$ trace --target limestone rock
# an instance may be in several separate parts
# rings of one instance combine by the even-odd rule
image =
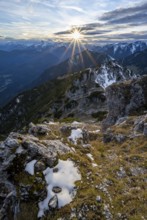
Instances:
[[[43,161],[37,161],[34,166],[35,170],[35,172],[40,172],[44,170],[45,170],[46,167]]]
[[[70,135],[72,129],[76,129],[76,127],[74,126],[67,126],[65,125],[61,127],[60,130],[63,135],[68,136]]]
[[[105,129],[112,125],[114,125],[119,118],[124,117],[130,115],[136,115],[141,114],[146,110],[147,102],[147,86],[146,88],[147,82],[147,76],[143,76],[143,77],[125,82],[114,84],[108,87],[107,86],[106,93],[108,110],[109,112],[107,117],[103,122],[103,129]]]
[[[12,148],[18,147],[19,145],[18,141],[16,139],[9,137],[5,140],[4,144],[9,147]]]
[[[46,135],[49,131],[50,133],[50,129],[46,126],[48,125],[42,124],[35,125],[32,123],[30,123],[29,128],[30,126],[29,131],[30,134],[39,135]]]
[[[52,191],[55,193],[60,193],[62,190],[63,189],[57,186],[56,186],[54,187],[53,187]]]
[[[50,200],[48,206],[49,204],[49,208],[54,209],[56,209],[58,206],[58,199],[56,194],[55,196],[53,196]]]

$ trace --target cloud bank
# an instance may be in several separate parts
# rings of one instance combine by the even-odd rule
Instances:
[[[146,40],[147,24],[147,0],[90,0],[92,1],[86,0],[37,0],[0,0],[0,35],[5,37],[22,38],[53,38],[67,40],[69,39],[70,35],[74,28],[79,28],[85,41],[97,41],[102,43],[107,42],[115,42],[129,40]]]

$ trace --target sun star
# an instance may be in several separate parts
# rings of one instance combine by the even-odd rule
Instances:
[[[81,34],[79,30],[74,30],[74,32],[72,32],[72,37],[75,41],[79,41],[81,37]]]

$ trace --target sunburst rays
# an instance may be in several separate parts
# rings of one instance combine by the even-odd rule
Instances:
[[[85,66],[84,59],[82,52],[82,51],[86,51],[85,52],[91,61],[94,66],[98,65],[97,64],[96,60],[94,58],[91,54],[87,49],[84,42],[84,35],[82,34],[80,29],[74,29],[71,33],[69,37],[71,40],[71,41],[63,54],[60,59],[61,61],[65,55],[66,57],[66,53],[72,48],[70,60],[69,59],[68,71],[66,72],[71,73],[72,73],[72,69],[75,64],[75,59],[74,61],[75,55],[75,54],[79,54],[80,65],[81,65],[84,70]]]

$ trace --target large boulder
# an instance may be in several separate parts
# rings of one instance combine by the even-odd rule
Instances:
[[[43,124],[33,125],[35,124],[31,123],[29,125],[29,133],[35,135],[35,136],[40,135],[47,135],[48,132],[50,132],[50,130],[47,125]]]

